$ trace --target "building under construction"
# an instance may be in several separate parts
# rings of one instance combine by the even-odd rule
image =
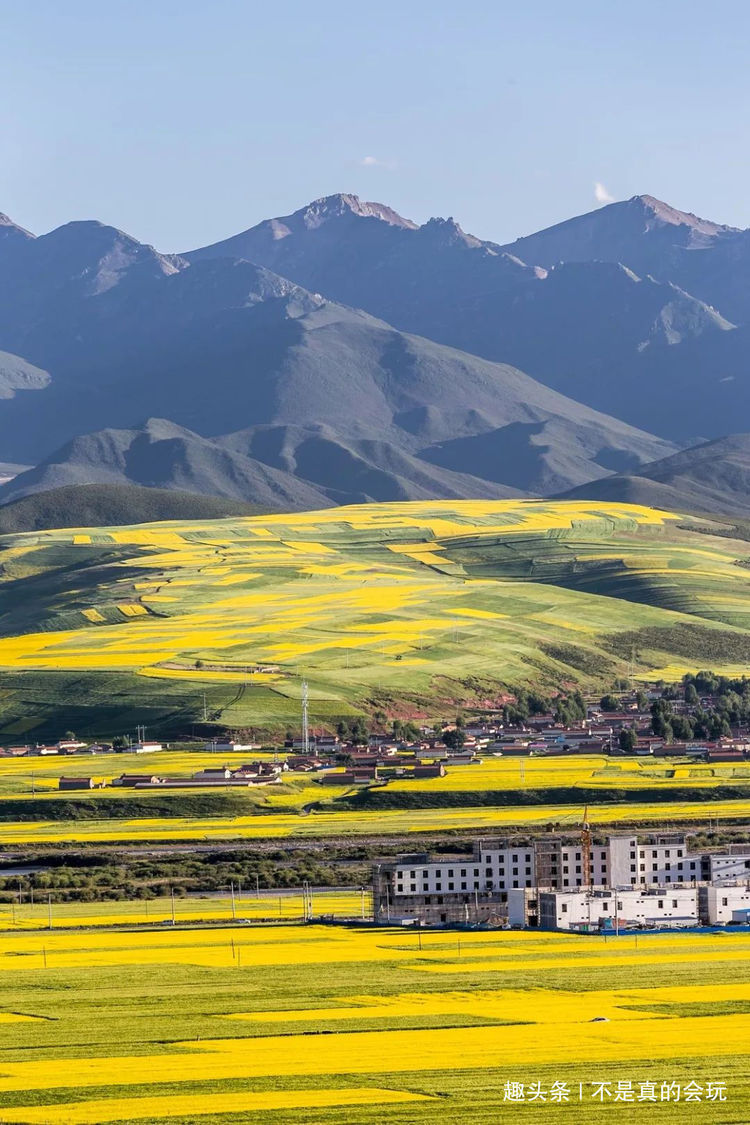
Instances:
[[[641,840],[634,834],[611,836],[603,843],[596,843],[585,821],[577,837],[547,837],[519,843],[509,838],[477,840],[470,855],[440,858],[426,854],[402,855],[396,861],[377,864],[373,870],[374,918],[379,923],[414,921],[423,924],[497,924],[536,925],[538,921],[537,891],[579,891],[606,887],[643,888],[673,885],[693,885],[714,879],[724,857],[689,852],[685,836],[674,833],[652,835]],[[721,869],[735,877],[744,863],[750,870],[750,852],[732,855],[730,864]]]

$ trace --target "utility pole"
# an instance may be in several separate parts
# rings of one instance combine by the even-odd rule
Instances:
[[[236,907],[235,900],[234,883],[233,880],[230,884],[231,901],[232,917],[234,919],[236,919]]]
[[[171,885],[170,889],[171,905],[171,922],[173,926],[176,924],[175,907],[174,889]]]
[[[52,917],[52,910],[51,893],[48,893],[48,928],[51,930],[53,926]]]
[[[308,705],[309,701],[307,680],[303,680],[302,685],[302,725],[303,751],[305,755],[309,754],[309,737],[308,714]]]
[[[203,718],[204,724],[207,720],[207,699],[205,691],[203,694]]]

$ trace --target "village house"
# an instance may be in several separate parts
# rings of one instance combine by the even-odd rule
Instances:
[[[58,783],[59,790],[69,791],[76,790],[91,790],[97,788],[103,788],[105,784],[102,780],[97,781],[91,777],[70,777],[60,776]]]
[[[698,888],[681,887],[668,889],[659,888],[561,891],[539,891],[539,928],[547,930],[590,930],[640,928],[688,928],[699,924]]]

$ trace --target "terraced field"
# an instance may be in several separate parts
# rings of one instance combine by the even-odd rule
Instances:
[[[282,516],[5,536],[0,557],[0,657],[3,736],[24,736],[51,726],[63,700],[78,730],[120,727],[136,717],[163,727],[182,725],[203,713],[230,725],[278,729],[298,719],[302,677],[309,679],[312,717],[321,723],[371,708],[430,714],[437,705],[495,698],[504,684],[607,684],[631,667],[645,678],[702,666],[733,672],[750,664],[750,578],[747,543],[706,533],[710,524],[634,505],[539,501],[441,502],[369,505]]]
[[[750,1078],[745,1046],[750,1036],[750,940],[747,933],[642,935],[604,938],[533,932],[412,933],[404,930],[274,926],[207,929],[0,934],[0,1122],[71,1125],[111,1122],[190,1125],[320,1122],[329,1125],[426,1125],[435,1121],[493,1123],[518,1116],[532,1123],[597,1124],[621,1113],[630,1120],[740,1124],[750,1118]]]

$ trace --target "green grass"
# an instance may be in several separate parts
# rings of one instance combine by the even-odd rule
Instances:
[[[427,716],[495,699],[507,685],[606,687],[631,669],[642,679],[674,678],[703,666],[732,673],[750,664],[750,587],[746,541],[706,534],[706,524],[636,506],[548,502],[443,502],[336,508],[318,513],[4,536],[0,553],[0,739],[52,734],[64,709],[66,726],[103,735],[144,721],[152,731],[181,731],[202,718],[204,698],[210,723],[280,732],[299,721],[302,678],[309,682],[312,720],[330,727],[340,718],[374,710]]]
[[[429,1101],[356,1107],[148,1118],[148,1125],[264,1125],[269,1121],[334,1125],[432,1125],[437,1116],[448,1125],[518,1120],[566,1125],[611,1121],[620,1112],[639,1124],[653,1120],[741,1125],[750,1115],[750,1077],[746,1058],[747,1002],[727,999],[731,991],[748,990],[747,938],[699,935],[648,936],[584,940],[535,934],[424,933],[366,932],[280,927],[270,933],[248,929],[194,932],[186,938],[196,951],[195,963],[170,962],[172,934],[107,935],[1,935],[0,1012],[18,1012],[37,1017],[27,1022],[1,1025],[0,1077],[17,1062],[37,1068],[25,1088],[2,1093],[2,1109],[44,1107],[52,1123],[56,1104],[124,1098],[372,1087],[428,1095]],[[504,1098],[505,1081],[567,1082],[576,1092],[579,1082],[691,1082],[725,1081],[729,1093],[726,1103],[599,1105],[587,1096],[584,1103],[508,1105]],[[346,1008],[367,998],[382,1005],[416,994],[422,999],[401,1014],[382,1012],[344,1020],[327,1016],[298,1020],[228,1019],[232,1014]],[[204,1054],[209,1040],[226,1049],[235,1040],[241,1065],[227,1077],[191,1077],[188,1059]],[[85,1086],[63,1084],[80,1059],[111,1059],[111,1081]],[[481,1068],[441,1045],[458,1030],[469,1050],[486,1057]],[[130,1077],[117,1061],[121,1056],[143,1058],[142,1075]],[[606,1057],[590,1060],[586,1044],[602,1039]],[[189,1068],[178,1080],[169,1059],[184,1055]],[[682,990],[680,1003],[664,999],[663,989]],[[591,1017],[609,1010],[609,1022],[592,1026]],[[289,1073],[288,1059],[301,1059],[300,1074]],[[163,951],[157,964],[149,956],[154,943]],[[278,1075],[261,1060],[277,1059]],[[486,974],[466,964],[486,963]],[[630,1043],[643,1044],[631,1059]]]

